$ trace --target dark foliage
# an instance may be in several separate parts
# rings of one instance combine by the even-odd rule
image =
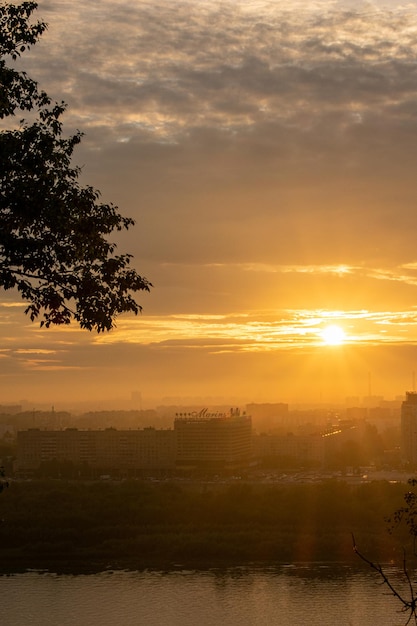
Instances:
[[[8,488],[9,486],[9,484],[5,477],[5,472],[4,467],[0,467],[0,493],[2,493],[4,489]]]
[[[115,567],[168,567],[176,563],[200,567],[237,564],[330,561],[345,562],[353,558],[349,531],[354,528],[365,549],[393,558],[392,552],[386,552],[386,535],[380,532],[381,511],[400,496],[397,486],[385,484],[351,487],[343,483],[331,482],[318,485],[265,486],[242,483],[232,485],[172,482],[122,481],[33,481],[12,482],[6,498],[0,498],[0,514],[4,521],[0,526],[3,571],[12,571],[19,567],[69,568],[75,570],[88,566],[99,568],[110,564]]]
[[[61,117],[66,107],[65,103],[56,103],[25,73],[13,69],[13,61],[34,44],[46,29],[46,23],[29,24],[31,16],[38,4],[34,2],[24,2],[20,5],[4,4],[0,6],[0,118],[5,119],[29,112],[34,121],[21,120],[16,127],[3,129],[0,134],[0,287],[6,290],[16,288],[23,299],[29,303],[26,310],[32,321],[41,316],[41,325],[67,324],[74,318],[84,329],[102,331],[111,329],[118,314],[125,312],[137,313],[142,309],[131,294],[142,290],[149,291],[151,284],[130,267],[131,254],[115,255],[116,246],[107,239],[112,232],[127,229],[134,223],[132,219],[121,216],[114,205],[99,203],[99,192],[91,187],[79,185],[80,168],[72,165],[73,150],[82,138],[80,133],[64,138]]]
[[[417,535],[417,494],[415,491],[417,484],[417,479],[412,478],[407,482],[411,488],[403,495],[404,505],[396,509],[392,515],[386,518],[391,533],[393,533],[396,529],[404,524],[412,540],[413,544],[413,554],[416,555],[416,550],[415,550]]]

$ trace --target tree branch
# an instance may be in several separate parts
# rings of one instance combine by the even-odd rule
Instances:
[[[373,562],[360,552],[357,546],[353,533],[352,536],[353,550],[357,556],[379,574],[382,579],[383,584],[387,586],[393,596],[397,598],[401,602],[402,606],[401,612],[410,613],[407,620],[406,625],[407,626],[413,618],[417,625],[417,599],[414,594],[414,590],[410,579],[406,563],[406,556],[404,550],[403,559],[403,571],[409,587],[410,596],[410,600],[405,599],[397,590],[393,585],[385,573],[381,565]]]

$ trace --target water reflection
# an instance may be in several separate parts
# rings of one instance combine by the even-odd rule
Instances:
[[[0,589],[2,600],[2,622],[8,626],[57,626],[90,626],[94,625],[153,626],[253,626],[303,626],[307,623],[313,626],[333,626],[337,624],[349,626],[403,626],[405,621],[396,600],[385,593],[377,576],[366,570],[341,565],[336,567],[323,564],[254,568],[243,568],[218,569],[201,572],[182,570],[167,572],[107,572],[99,574],[71,576],[31,573],[0,577]]]

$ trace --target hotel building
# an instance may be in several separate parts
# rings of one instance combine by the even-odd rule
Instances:
[[[177,438],[177,469],[202,469],[206,468],[231,469],[236,469],[249,466],[252,458],[252,425],[251,416],[241,415],[239,409],[232,409],[229,415],[208,413],[204,410],[199,413],[189,414],[177,414],[174,424],[174,428]]]

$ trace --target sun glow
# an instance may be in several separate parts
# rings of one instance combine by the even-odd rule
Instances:
[[[333,324],[325,327],[320,333],[324,343],[327,345],[340,345],[344,343],[346,337],[344,329],[337,325]]]

